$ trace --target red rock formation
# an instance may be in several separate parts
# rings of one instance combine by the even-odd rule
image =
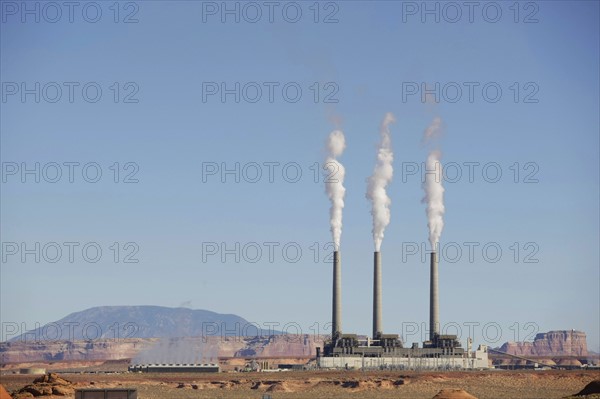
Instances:
[[[22,388],[12,395],[16,399],[44,396],[49,396],[53,395],[60,396],[71,396],[74,392],[73,384],[69,381],[62,378],[54,373],[50,373],[34,380],[33,383]]]
[[[527,357],[527,356],[548,357],[561,356],[588,357],[586,334],[580,331],[570,330],[568,331],[553,331],[537,334],[533,342],[506,342],[500,349],[500,351],[515,355]]]
[[[0,399],[11,399],[11,397],[7,391],[5,390],[4,386],[0,384]]]

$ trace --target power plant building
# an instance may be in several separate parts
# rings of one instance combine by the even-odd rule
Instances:
[[[133,372],[142,372],[149,373],[153,372],[160,373],[187,373],[191,372],[196,373],[203,372],[207,373],[218,372],[220,371],[220,365],[213,363],[206,364],[136,364],[128,367],[128,371]]]
[[[331,340],[326,343],[323,349],[317,348],[317,361],[320,368],[374,368],[427,369],[482,369],[489,368],[488,347],[481,344],[475,352],[471,351],[469,338],[469,349],[465,351],[455,335],[443,335],[439,334],[438,259],[436,252],[431,252],[430,271],[430,338],[420,347],[414,342],[410,348],[404,348],[398,334],[384,334],[382,326],[382,289],[381,252],[374,252],[373,315],[373,338],[359,338],[359,335],[342,333],[341,324],[341,258],[339,252],[335,250],[333,266],[333,297],[332,318],[333,324]]]

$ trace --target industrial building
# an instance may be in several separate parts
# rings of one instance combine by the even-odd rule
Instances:
[[[406,349],[397,334],[384,334],[382,326],[382,287],[381,256],[380,252],[374,252],[373,313],[373,329],[372,338],[360,338],[355,334],[342,334],[341,311],[341,259],[339,251],[335,251],[333,259],[332,337],[324,346],[323,351],[317,347],[317,364],[323,368],[371,368],[426,369],[478,369],[489,368],[488,347],[481,344],[476,351],[471,352],[471,339],[465,352],[455,335],[443,335],[439,334],[438,261],[436,252],[431,252],[430,271],[430,337],[420,348],[417,342]]]
[[[220,365],[213,363],[206,364],[136,364],[128,367],[128,371],[133,372],[144,372],[167,373],[186,373],[190,372],[199,373],[211,373],[220,371]]]
[[[132,389],[112,388],[110,389],[77,389],[75,392],[75,399],[137,399],[137,389]]]

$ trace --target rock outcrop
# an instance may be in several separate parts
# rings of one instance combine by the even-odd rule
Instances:
[[[12,399],[8,392],[6,390],[3,385],[0,384],[0,399]]]
[[[73,384],[69,381],[62,378],[54,373],[49,373],[34,380],[33,383],[28,385],[13,393],[13,399],[21,399],[44,396],[68,396],[73,395],[74,391]]]
[[[600,379],[598,379],[591,382],[587,385],[578,393],[574,396],[585,396],[589,395],[600,394]]]

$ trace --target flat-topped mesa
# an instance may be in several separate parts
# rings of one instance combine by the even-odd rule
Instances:
[[[502,345],[500,351],[519,356],[569,356],[584,357],[588,356],[586,336],[585,332],[574,330],[559,330],[543,333],[538,333],[535,337],[533,342],[508,342]]]

